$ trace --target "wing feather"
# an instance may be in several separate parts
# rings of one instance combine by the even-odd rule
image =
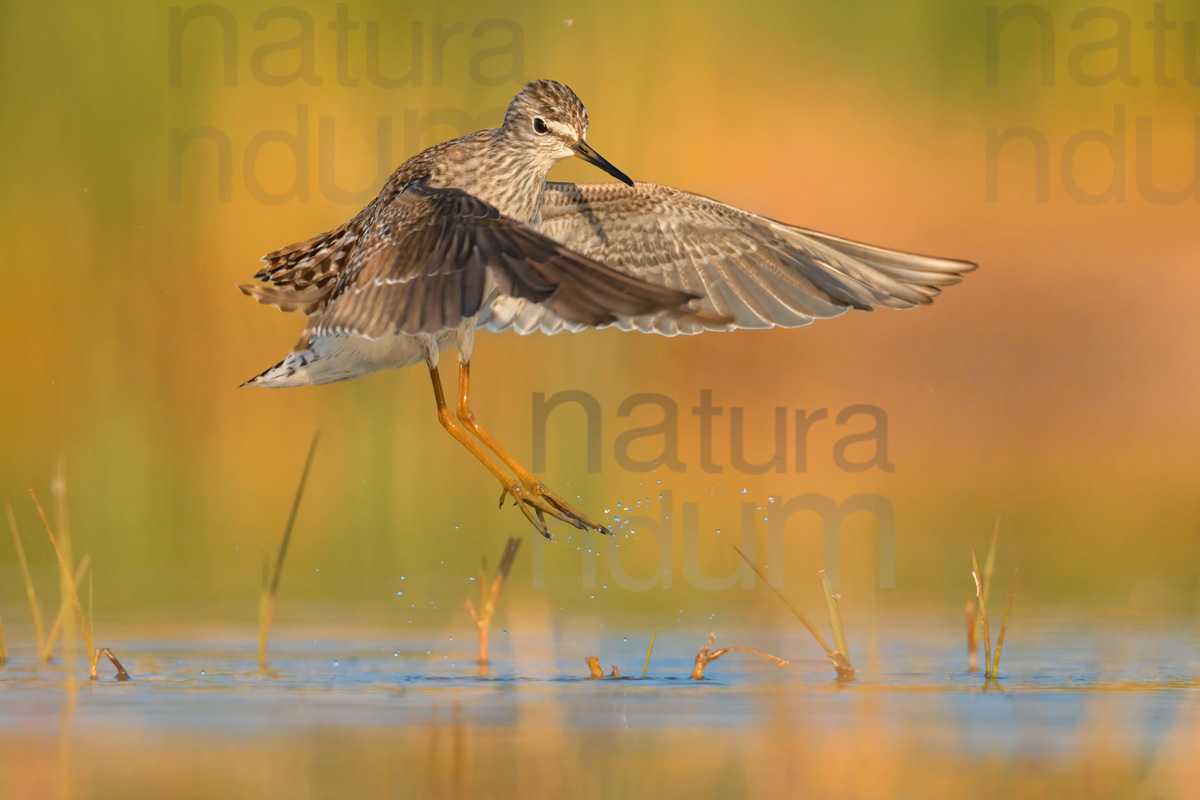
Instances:
[[[945,287],[959,282],[975,263],[890,250],[775,221],[704,197],[668,187],[642,183],[631,187],[615,183],[591,184],[548,183],[544,199],[542,232],[565,246],[629,276],[697,295],[690,308],[712,313],[708,320],[652,313],[637,315],[617,314],[610,324],[621,328],[668,334],[743,328],[796,327],[839,315],[852,308],[867,310],[877,307],[905,309],[929,303]],[[493,330],[513,328],[519,332],[573,330],[583,327],[557,317],[554,309],[537,306],[519,298],[494,296],[488,300],[479,322]]]
[[[393,334],[433,333],[452,328],[481,311],[489,287],[497,297],[508,297],[543,307],[560,319],[580,327],[608,325],[618,319],[650,315],[714,325],[722,320],[711,313],[686,307],[695,295],[648,282],[610,268],[500,214],[493,206],[461,190],[433,188],[424,183],[413,183],[382,208],[350,260],[310,328],[316,333],[346,333],[372,338]]]

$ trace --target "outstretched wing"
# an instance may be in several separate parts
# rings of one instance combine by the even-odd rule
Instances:
[[[604,326],[620,318],[652,314],[692,316],[691,310],[683,307],[695,297],[685,290],[650,283],[617,271],[573,251],[529,227],[501,215],[493,206],[459,189],[434,189],[423,183],[413,183],[379,211],[363,234],[322,310],[315,315],[310,326],[313,333],[350,333],[372,338],[398,333],[433,333],[450,328],[479,313],[487,296],[509,297],[545,306],[557,317],[577,326]],[[710,323],[717,320],[702,313],[699,318]]]
[[[650,313],[620,316],[612,323],[621,328],[669,335],[741,328],[797,327],[845,313],[850,307],[868,310],[878,306],[903,309],[929,303],[946,286],[958,283],[976,264],[884,249],[781,223],[704,197],[665,186],[639,183],[632,187],[617,183],[583,184],[549,183],[544,197],[542,233],[627,275],[699,296],[691,307],[713,312],[714,317],[732,318],[732,323]],[[513,298],[496,298],[479,322],[493,330],[543,331],[576,330],[581,327],[547,309]]]

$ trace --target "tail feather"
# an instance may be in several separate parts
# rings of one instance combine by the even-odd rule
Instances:
[[[262,261],[266,264],[254,277],[259,280],[279,286],[293,286],[301,289],[313,285],[322,286],[332,282],[345,264],[356,238],[354,231],[346,223],[333,230],[277,250],[263,256]]]
[[[267,388],[279,388],[312,384],[332,381],[314,381],[311,377],[306,375],[306,368],[319,359],[319,355],[310,349],[292,351],[281,361],[240,385],[238,388],[257,386]]]
[[[298,311],[310,316],[323,308],[335,286],[338,275],[347,263],[357,235],[347,224],[305,241],[296,243],[272,252],[261,258],[266,265],[253,276],[266,285],[238,285],[239,290],[261,303],[274,306],[286,312]]]
[[[278,363],[241,385],[274,388],[319,385],[354,379],[388,368],[396,368],[415,363],[424,357],[424,351],[417,339],[410,337],[391,337],[375,341],[356,336],[314,334],[310,328],[303,335],[291,352]],[[444,341],[439,339],[439,347],[447,347],[453,337],[447,336]]]
[[[285,312],[299,311],[307,315],[311,315],[322,308],[332,289],[332,285],[324,287],[316,286],[309,286],[305,288],[298,288],[287,286],[275,286],[264,284],[238,284],[238,289],[261,304],[274,306]]]

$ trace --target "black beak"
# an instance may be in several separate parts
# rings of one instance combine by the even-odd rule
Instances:
[[[577,157],[599,168],[610,175],[630,186],[634,186],[634,181],[595,151],[586,141],[582,139],[571,148]]]

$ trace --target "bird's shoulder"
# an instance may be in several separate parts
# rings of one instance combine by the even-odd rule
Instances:
[[[440,186],[454,185],[454,178],[473,163],[482,149],[491,141],[496,133],[495,129],[486,129],[434,145],[410,157],[395,170],[384,185],[374,203],[383,208],[398,200],[406,189],[413,184],[424,183]]]

